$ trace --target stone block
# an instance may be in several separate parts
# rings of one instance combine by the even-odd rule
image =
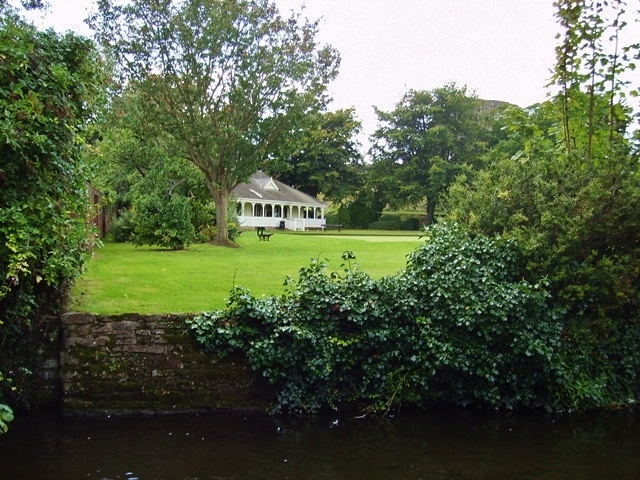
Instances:
[[[82,312],[69,312],[62,315],[62,321],[63,325],[81,325],[90,324],[94,322],[95,316],[91,314]]]

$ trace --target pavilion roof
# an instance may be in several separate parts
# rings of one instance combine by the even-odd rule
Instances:
[[[268,201],[287,203],[302,204],[310,206],[324,207],[326,204],[313,197],[283,183],[260,171],[252,175],[248,182],[239,185],[232,191],[232,195],[239,200]]]

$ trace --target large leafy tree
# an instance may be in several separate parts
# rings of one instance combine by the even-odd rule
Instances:
[[[418,204],[427,200],[427,224],[432,222],[439,199],[453,181],[484,149],[481,134],[482,130],[480,103],[474,95],[468,93],[466,88],[459,88],[454,83],[429,91],[409,91],[390,113],[377,109],[379,127],[373,136],[374,144],[372,148],[373,163],[370,169],[370,184],[394,207]]]
[[[93,184],[99,187],[111,209],[117,215],[110,229],[117,241],[132,241],[137,245],[153,245],[180,250],[193,242],[195,232],[203,230],[209,232],[214,220],[211,197],[206,190],[202,176],[192,164],[181,158],[172,157],[155,143],[136,135],[134,131],[121,127],[109,129],[87,157],[93,168]]]
[[[54,31],[41,32],[1,7],[3,14],[0,19],[0,385],[4,390],[3,373],[13,370],[14,387],[21,387],[32,371],[37,341],[63,305],[69,285],[80,273],[88,250],[87,199],[84,170],[81,158],[85,127],[96,113],[95,107],[104,87],[101,63],[92,41],[70,34],[59,36]]]
[[[317,23],[302,21],[299,16],[283,18],[269,0],[188,0],[179,2],[168,0],[135,0],[123,6],[109,0],[101,0],[93,24],[102,43],[113,53],[123,80],[134,86],[142,95],[145,120],[151,132],[172,147],[175,153],[193,163],[203,174],[209,191],[216,205],[217,221],[217,241],[222,244],[229,243],[227,215],[230,192],[266,163],[281,142],[285,141],[297,118],[323,103],[326,85],[337,73],[338,55],[332,48],[319,46],[315,41]]]
[[[276,163],[270,167],[270,172],[281,181],[313,196],[321,194],[327,199],[338,202],[350,195],[359,184],[363,165],[356,138],[361,128],[361,123],[357,120],[353,109],[346,109],[333,112],[312,112],[304,118],[296,128],[298,135],[284,146]]]

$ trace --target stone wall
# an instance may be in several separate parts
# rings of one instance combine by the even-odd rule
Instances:
[[[244,357],[228,357],[222,360],[211,354],[204,354],[186,329],[183,315],[150,315],[126,314],[115,316],[101,316],[84,313],[66,313],[62,319],[63,342],[61,347],[60,368],[62,383],[62,401],[64,414],[139,414],[204,411],[223,409],[265,409],[274,394],[271,388],[253,374]]]

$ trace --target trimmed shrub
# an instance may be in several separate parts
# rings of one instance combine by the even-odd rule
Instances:
[[[373,199],[368,199],[361,197],[348,204],[340,206],[338,213],[339,222],[349,228],[357,228],[364,229],[368,228],[371,223],[379,220],[384,206],[380,201]]]
[[[402,225],[401,224],[401,218],[397,215],[392,215],[386,214],[381,216],[379,220],[370,223],[368,228],[374,230],[400,230]]]
[[[175,195],[168,197],[162,197],[155,195],[151,195],[143,199],[138,206],[135,218],[136,225],[133,233],[132,240],[136,245],[155,245],[176,250],[186,248],[195,238],[195,232],[192,221],[192,210],[189,201],[186,197]]]
[[[128,210],[124,210],[112,224],[109,231],[113,238],[117,242],[127,242],[131,240],[135,228],[134,213]]]
[[[411,217],[406,219],[402,222],[402,230],[411,231],[416,231],[420,229],[421,225],[420,219]]]
[[[380,220],[371,223],[368,228],[372,230],[394,230],[417,231],[420,229],[420,220],[417,218],[408,218],[403,221],[399,215],[383,215]]]

